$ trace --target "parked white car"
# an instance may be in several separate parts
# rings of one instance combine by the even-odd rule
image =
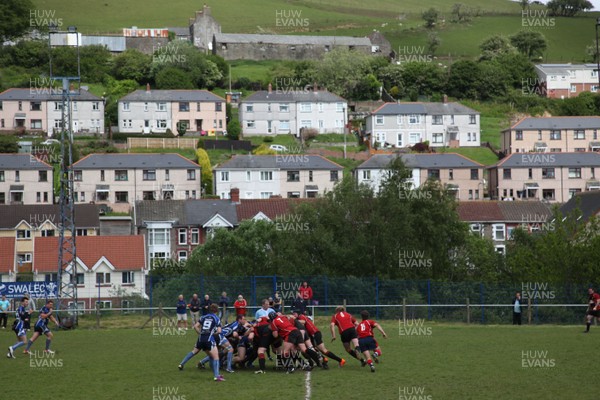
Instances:
[[[287,147],[286,147],[282,145],[277,144],[273,144],[268,147],[272,150],[277,151],[286,152],[288,151]]]
[[[56,139],[47,139],[40,144],[42,145],[47,145],[60,144],[60,141]]]

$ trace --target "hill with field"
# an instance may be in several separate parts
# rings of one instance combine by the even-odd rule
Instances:
[[[595,24],[598,13],[585,13],[573,18],[549,17],[542,6],[533,6],[534,24],[523,16],[519,4],[508,0],[461,0],[463,14],[468,16],[463,22],[455,23],[452,11],[458,0],[434,0],[426,2],[415,0],[398,1],[392,0],[374,0],[367,2],[356,0],[346,0],[342,3],[334,0],[225,0],[217,2],[207,2],[215,18],[221,23],[223,32],[232,33],[270,33],[365,36],[374,30],[380,30],[390,41],[395,50],[405,46],[425,46],[431,31],[436,32],[440,40],[435,56],[447,60],[475,57],[479,54],[478,46],[484,38],[497,34],[511,35],[522,29],[538,30],[546,36],[549,45],[541,62],[581,62],[586,59],[585,48],[595,41]],[[187,27],[196,10],[202,9],[202,3],[190,0],[174,0],[166,2],[139,0],[104,0],[96,2],[86,2],[84,6],[77,0],[33,0],[38,10],[45,10],[62,21],[63,26],[75,25],[82,33],[120,33],[122,28],[134,26],[149,28],[176,27]],[[425,29],[422,13],[432,7],[439,11],[439,20],[433,29]]]

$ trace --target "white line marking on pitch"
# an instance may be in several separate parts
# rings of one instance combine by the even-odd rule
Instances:
[[[305,379],[305,400],[310,400],[311,398],[311,373],[309,370],[306,374]]]

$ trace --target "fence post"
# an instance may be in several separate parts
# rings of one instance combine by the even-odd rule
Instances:
[[[466,306],[467,320],[467,324],[470,324],[470,301],[468,297],[466,300]]]
[[[343,300],[343,307],[347,310],[346,308],[347,304],[347,302],[345,298]]]
[[[527,311],[528,317],[528,324],[531,325],[532,316],[531,307],[531,299],[528,295],[528,313]]]
[[[100,327],[100,305],[98,301],[96,304],[96,328],[99,329]]]
[[[326,275],[324,278],[325,285],[324,286],[325,304],[326,306],[330,305],[328,303],[328,280]]]
[[[481,313],[481,323],[484,324],[485,322],[485,316],[484,297],[484,292],[483,283],[480,283],[480,295]]]
[[[431,314],[431,282],[429,279],[427,282],[427,293],[428,311],[428,318],[430,321],[432,317]]]
[[[163,326],[162,324],[163,312],[162,307],[162,303],[163,302],[159,303],[159,309],[158,313],[159,317],[159,326]]]
[[[402,303],[402,309],[403,321],[405,324],[406,320],[406,298],[403,298]]]
[[[149,292],[150,312],[150,317],[154,316],[153,315],[153,277],[151,274],[149,277],[150,288]]]
[[[376,303],[375,301],[376,307],[376,319],[379,319],[379,281],[377,275],[375,278],[375,285],[376,299],[375,297]]]

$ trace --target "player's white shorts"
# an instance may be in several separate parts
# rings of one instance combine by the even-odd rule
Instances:
[[[177,321],[187,321],[187,313],[185,314],[177,314]]]

